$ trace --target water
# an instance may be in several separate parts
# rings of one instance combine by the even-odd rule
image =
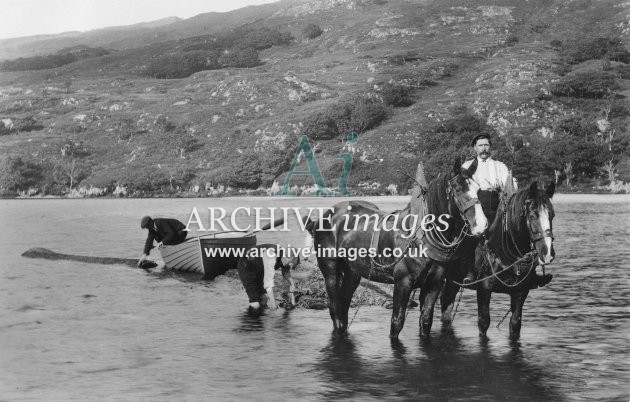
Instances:
[[[630,397],[628,356],[630,244],[630,198],[622,196],[559,196],[555,197],[556,217],[554,228],[557,259],[548,269],[556,276],[548,287],[531,292],[525,308],[521,342],[509,342],[507,323],[495,328],[508,306],[508,296],[494,295],[488,341],[481,341],[477,335],[475,293],[465,292],[451,331],[442,329],[437,316],[429,342],[418,339],[418,309],[412,310],[397,344],[388,339],[390,311],[379,307],[361,307],[346,340],[330,337],[332,325],[327,311],[280,309],[257,318],[245,315],[247,300],[236,279],[221,276],[213,282],[186,281],[173,277],[162,278],[125,267],[20,258],[21,252],[36,246],[65,253],[136,258],[140,255],[146,232],[139,229],[139,217],[148,214],[187,218],[194,205],[201,211],[210,206],[233,208],[240,206],[330,206],[334,199],[271,199],[267,198],[142,200],[1,200],[0,211],[4,229],[0,237],[0,400],[282,400],[295,399],[312,400],[509,399],[626,400]],[[301,236],[294,232],[260,234],[258,242],[301,243]],[[407,199],[397,197],[372,199],[387,211],[402,207]]]

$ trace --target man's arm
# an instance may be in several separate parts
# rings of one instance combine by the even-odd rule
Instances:
[[[510,171],[504,163],[498,161],[497,166],[497,177],[499,181],[500,189],[502,191],[517,191],[517,185],[516,181],[512,176]]]
[[[155,238],[155,235],[152,230],[147,231],[149,232],[145,243],[144,250],[144,255],[148,256],[150,252],[150,251],[153,247],[153,242]]]

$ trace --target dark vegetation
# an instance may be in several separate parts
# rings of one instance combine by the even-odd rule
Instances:
[[[306,25],[302,30],[302,34],[303,38],[309,39],[313,39],[318,37],[322,35],[323,32],[319,26],[319,25],[311,23],[311,24]]]
[[[588,60],[599,59],[604,59],[626,63],[630,63],[630,52],[628,52],[620,38],[615,37],[611,38],[603,38],[584,38],[567,41],[563,43],[557,40],[551,43],[554,46],[559,47],[561,56],[566,63],[571,64],[577,64]]]
[[[242,27],[224,34],[213,36],[212,35],[190,38],[180,41],[178,46],[182,49],[172,54],[159,57],[152,61],[145,70],[145,74],[154,78],[185,78],[196,72],[204,70],[212,70],[233,67],[255,67],[261,64],[258,54],[258,51],[281,45],[286,45],[295,39],[290,33],[268,28],[256,28]]]
[[[326,140],[335,138],[341,135],[344,136],[351,132],[362,133],[376,127],[386,119],[387,115],[387,109],[382,103],[375,99],[360,95],[340,101],[308,117],[304,123],[303,133],[313,140]]]
[[[579,98],[592,98],[601,99],[611,94],[614,90],[619,89],[618,85],[613,74],[605,72],[585,72],[579,73],[569,74],[561,78],[558,83],[552,85],[550,89],[552,94],[558,96],[569,96]]]
[[[109,51],[101,48],[92,48],[85,46],[78,46],[76,47],[63,49],[52,55],[37,56],[4,61],[0,63],[0,71],[19,71],[42,70],[56,68],[83,59],[103,56],[109,54]]]

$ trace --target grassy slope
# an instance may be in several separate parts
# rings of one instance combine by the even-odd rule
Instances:
[[[554,101],[540,101],[536,98],[558,75],[552,71],[559,55],[547,45],[552,39],[567,40],[580,35],[594,36],[621,35],[615,24],[627,20],[627,10],[615,2],[561,1],[469,1],[464,8],[453,1],[442,0],[431,2],[392,1],[362,6],[354,2],[323,2],[333,7],[312,9],[312,3],[299,3],[276,14],[278,7],[259,13],[254,25],[277,27],[300,37],[301,27],[312,21],[326,30],[322,37],[260,52],[264,65],[256,68],[204,71],[180,80],[155,80],[140,76],[141,69],[151,58],[175,50],[179,45],[174,41],[160,42],[94,59],[86,59],[57,69],[27,73],[3,73],[0,79],[0,118],[34,116],[44,130],[0,137],[2,154],[31,155],[36,159],[55,158],[63,140],[72,139],[87,144],[92,152],[88,159],[94,175],[89,183],[101,184],[103,175],[115,180],[139,166],[152,166],[171,171],[181,166],[194,169],[199,183],[220,181],[223,172],[238,169],[239,157],[250,152],[264,155],[274,149],[285,149],[291,156],[302,131],[299,124],[308,116],[350,94],[375,92],[374,86],[406,77],[427,78],[439,84],[416,90],[414,106],[392,109],[389,118],[381,126],[362,134],[354,152],[355,160],[350,183],[355,190],[360,182],[409,184],[395,169],[411,172],[424,151],[416,145],[423,131],[437,126],[456,105],[465,104],[485,117],[500,132],[507,134],[516,129],[533,130],[552,126],[560,117],[581,112]],[[163,144],[175,133],[161,133],[155,119],[162,114],[197,140],[199,147],[180,158],[179,152]],[[318,143],[318,161],[330,186],[337,184],[342,162],[335,157],[345,144],[338,139]],[[178,22],[165,39],[198,31],[206,21],[202,16],[194,18],[194,29],[184,29],[186,21]],[[121,120],[130,119],[141,132],[130,141],[119,139]],[[239,17],[233,13],[228,20],[240,23],[252,20],[251,10]],[[411,54],[414,58],[400,65],[392,62],[394,56]],[[510,34],[520,39],[513,47],[504,44]],[[71,80],[69,93],[63,92],[63,84]],[[629,45],[627,34],[621,38]]]

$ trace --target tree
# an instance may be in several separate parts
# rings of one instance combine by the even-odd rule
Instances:
[[[19,156],[10,156],[0,161],[0,188],[11,191],[16,191],[25,190],[32,186],[36,185],[41,178],[42,173],[40,168],[36,165],[30,162],[25,161]]]
[[[616,166],[612,158],[611,159],[605,162],[604,164],[601,168],[602,174],[603,172],[609,182],[610,186],[614,186],[615,182],[616,172]]]
[[[90,169],[88,165],[81,161],[75,158],[60,161],[53,169],[53,178],[58,183],[67,186],[69,191],[72,191],[75,185],[90,174]]]

